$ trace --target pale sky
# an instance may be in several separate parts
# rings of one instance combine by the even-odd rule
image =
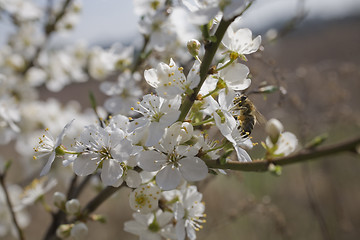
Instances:
[[[59,43],[69,42],[73,42],[79,39],[83,39],[92,44],[116,41],[128,41],[137,34],[137,18],[133,12],[133,5],[131,0],[83,0],[83,10],[80,21],[75,30],[65,35],[57,36],[54,40]],[[241,26],[248,27],[256,32],[265,27],[269,27],[273,22],[283,19],[289,19],[295,15],[297,9],[297,5],[300,0],[257,0],[245,15],[241,21]],[[328,19],[341,18],[349,14],[360,13],[360,0],[304,0],[309,19],[319,18],[322,19]],[[12,30],[5,24],[10,24],[6,20],[5,23],[0,23],[0,44],[4,44],[5,36]]]

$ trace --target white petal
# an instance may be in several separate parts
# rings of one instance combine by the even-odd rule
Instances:
[[[117,187],[121,185],[122,181],[123,169],[121,166],[119,162],[113,159],[109,159],[103,161],[101,176],[101,179],[104,185],[107,186],[112,186]]]
[[[178,169],[177,168],[173,168],[172,165],[168,165],[156,174],[156,182],[157,184],[161,189],[166,191],[169,190],[175,189],[180,183],[182,178],[180,173]]]
[[[185,229],[185,220],[183,219],[181,219],[177,221],[176,226],[176,231],[177,239],[180,240],[185,240],[185,234],[186,236]]]
[[[136,188],[141,184],[142,180],[139,173],[133,170],[127,170],[126,181],[127,185],[131,188]]]
[[[147,83],[151,86],[155,88],[157,88],[159,83],[159,81],[156,70],[154,69],[148,69],[150,70],[145,70],[144,73],[144,77]]]
[[[196,233],[194,227],[190,225],[188,225],[187,227],[186,225],[186,230],[188,238],[191,240],[195,240],[196,238]]]
[[[46,164],[42,170],[40,174],[40,176],[43,176],[47,174],[50,170],[51,166],[55,159],[55,154],[56,156],[55,149],[51,154]]]
[[[235,149],[237,154],[238,161],[243,162],[250,162],[252,161],[250,157],[247,152],[243,149],[237,146],[234,146]]]
[[[159,141],[163,135],[165,131],[165,127],[168,127],[163,125],[158,122],[152,122],[151,124],[150,122],[149,129],[148,127],[149,133],[148,138],[145,144],[145,146],[152,146],[157,145]]]
[[[55,148],[61,145],[61,143],[65,135],[69,129],[71,125],[75,119],[72,120],[68,123],[67,123],[58,137],[57,137],[55,145]]]
[[[138,157],[139,165],[143,170],[151,172],[160,170],[166,160],[166,156],[158,152],[154,151],[142,151],[139,155]]]
[[[136,235],[140,235],[142,232],[147,230],[147,226],[145,226],[136,221],[132,220],[133,221],[128,221],[124,223],[124,231],[132,233]]]
[[[157,211],[162,213],[158,214],[157,219],[159,226],[162,227],[169,223],[172,219],[174,217],[173,213],[167,212],[169,211],[161,212],[161,210]]]
[[[89,155],[81,155],[76,158],[73,165],[73,172],[79,176],[85,176],[93,173],[97,168],[97,161],[93,160],[91,160]]]
[[[189,72],[187,77],[187,81],[191,82],[190,83],[190,89],[196,88],[200,81],[199,67],[200,69],[200,62],[196,60],[193,66]]]
[[[194,157],[186,157],[180,160],[179,159],[180,168],[179,168],[182,175],[187,181],[197,181],[202,180],[207,177],[208,172],[208,168],[206,164],[200,158]]]

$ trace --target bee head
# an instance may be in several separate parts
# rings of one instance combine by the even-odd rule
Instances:
[[[246,101],[247,97],[246,95],[242,95],[241,94],[240,99],[241,102]]]

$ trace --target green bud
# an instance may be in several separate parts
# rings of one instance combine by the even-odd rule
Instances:
[[[192,39],[187,42],[187,47],[190,54],[194,57],[198,56],[201,45],[199,41],[195,39]]]
[[[328,137],[328,134],[324,133],[326,134],[324,134],[317,136],[311,140],[311,141],[306,144],[305,148],[309,149],[318,147],[320,145],[324,142],[325,142]]]
[[[277,165],[275,165],[272,163],[271,163],[268,168],[269,172],[277,176],[280,176],[282,173],[282,167]]]

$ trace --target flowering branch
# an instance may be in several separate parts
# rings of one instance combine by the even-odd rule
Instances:
[[[217,41],[207,43],[205,46],[206,51],[201,65],[200,68],[200,81],[198,85],[194,90],[194,91],[191,95],[186,97],[183,103],[180,108],[181,113],[178,119],[178,121],[183,121],[187,115],[200,90],[208,74],[209,69],[216,52],[225,33],[230,24],[232,23],[233,19],[226,21],[222,19],[214,36],[216,40]]]
[[[220,164],[220,161],[204,160],[209,168],[227,169],[243,171],[254,171],[261,172],[268,171],[269,165],[272,164],[281,166],[296,163],[310,160],[321,157],[343,152],[355,152],[357,147],[360,143],[360,137],[339,143],[317,148],[313,149],[304,149],[298,153],[294,155],[279,158],[275,159],[259,160],[255,160],[252,162],[241,162],[229,161],[224,164]]]

